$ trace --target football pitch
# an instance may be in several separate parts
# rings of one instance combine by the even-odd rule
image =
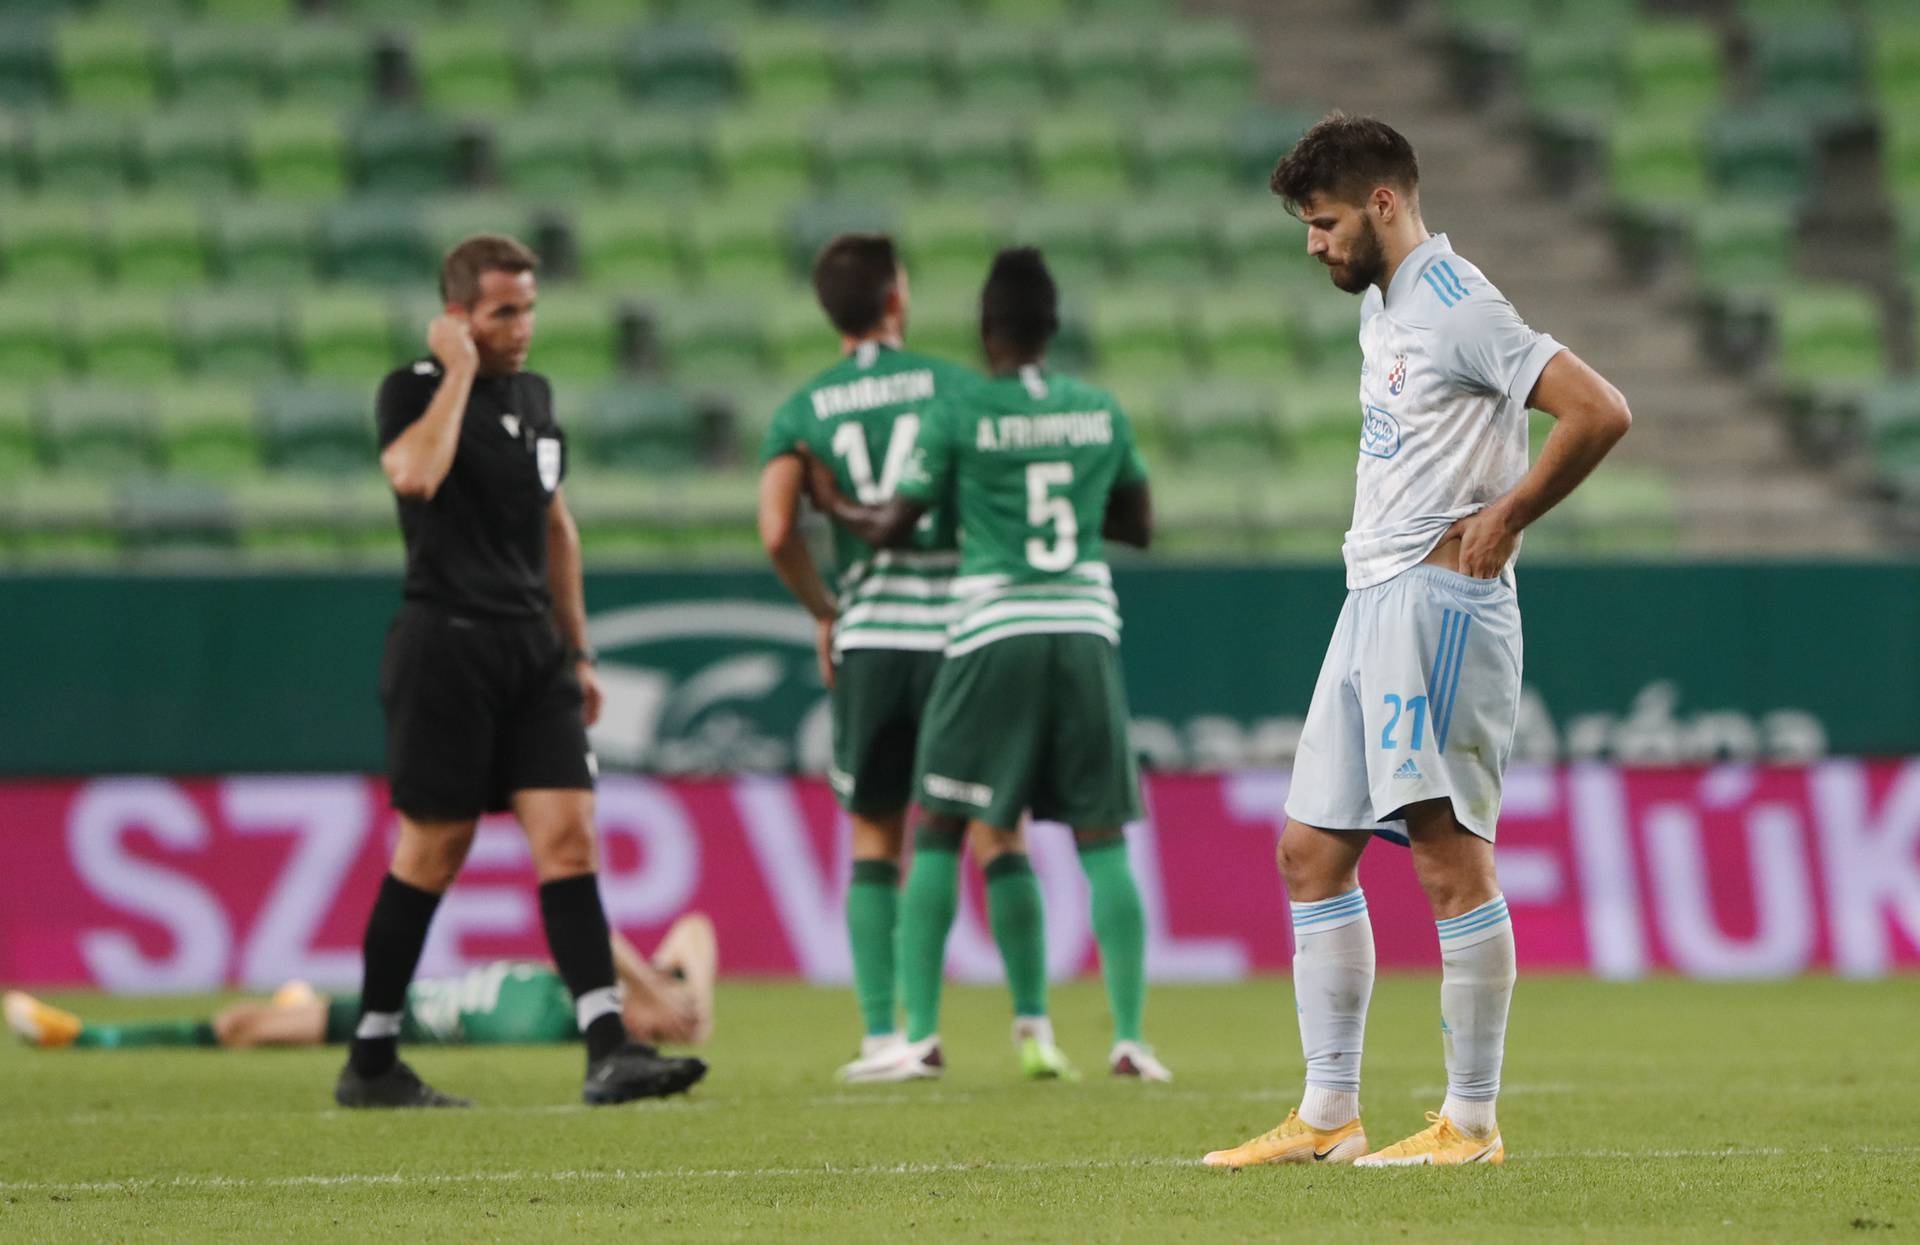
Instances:
[[[1149,1035],[1179,1077],[1170,1087],[1115,1082],[1104,1074],[1105,1010],[1097,982],[1057,989],[1055,1023],[1086,1079],[1044,1085],[1018,1081],[999,990],[953,989],[944,1032],[949,1069],[942,1082],[847,1089],[830,1076],[855,1043],[853,1002],[847,992],[751,982],[723,986],[709,1079],[683,1100],[593,1111],[577,1105],[579,1052],[555,1048],[416,1050],[411,1058],[431,1082],[484,1104],[470,1112],[363,1114],[335,1111],[328,1095],[339,1051],[0,1052],[0,1240],[307,1239],[517,1240],[591,1231],[643,1240],[1509,1240],[1886,1240],[1920,1237],[1920,979],[1710,985],[1674,980],[1618,985],[1570,978],[1522,978],[1516,997],[1501,1115],[1510,1158],[1504,1167],[1441,1170],[1259,1169],[1235,1174],[1198,1167],[1198,1156],[1276,1124],[1297,1097],[1300,1056],[1287,982],[1156,989],[1149,1002]],[[1376,1146],[1415,1130],[1443,1094],[1434,978],[1383,977],[1370,1014],[1363,1116]],[[54,997],[101,1018],[190,1013],[214,1000]]]

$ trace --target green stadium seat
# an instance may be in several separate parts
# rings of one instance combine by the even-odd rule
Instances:
[[[157,57],[154,38],[143,23],[103,19],[64,22],[54,31],[54,58],[64,98],[71,105],[91,111],[134,112],[151,108],[157,97]]]
[[[1230,384],[1182,384],[1168,398],[1172,447],[1179,456],[1223,466],[1253,467],[1272,463],[1283,454],[1284,420],[1278,398],[1281,389],[1272,385]]]
[[[239,525],[241,550],[277,566],[303,562],[335,563],[346,557],[351,544],[350,528],[354,525],[352,494],[359,492],[342,479],[279,472],[234,480],[229,489]],[[392,523],[392,501],[383,479],[367,482],[384,493],[384,517]]]
[[[353,129],[350,140],[356,185],[369,194],[420,194],[452,189],[462,180],[461,131],[457,123],[443,116],[407,110],[390,110],[365,116]]]
[[[1826,119],[1841,119],[1856,114],[1861,109],[1862,50],[1852,25],[1841,19],[1825,21],[1805,17],[1766,27],[1759,32],[1753,51],[1753,74],[1762,96],[1769,104]]]
[[[789,244],[783,217],[758,201],[736,200],[715,202],[688,222],[689,253],[694,270],[703,284],[755,290],[778,289],[795,280],[789,265]]]
[[[198,376],[219,380],[272,380],[288,371],[285,314],[280,297],[276,293],[237,290],[214,292],[201,290],[182,302],[180,335],[189,368]]]
[[[1905,272],[1912,283],[1920,284],[1920,199],[1909,199],[1899,211],[1898,223],[1900,255]]]
[[[78,354],[79,371],[93,380],[131,386],[171,379],[182,370],[172,297],[164,294],[118,290],[75,300],[71,305],[72,323]]]
[[[230,202],[217,208],[213,229],[218,271],[226,281],[266,287],[304,284],[319,276],[316,230],[310,210],[298,203]]]
[[[1325,367],[1290,377],[1284,391],[1283,417],[1285,424],[1283,439],[1289,457],[1300,463],[1319,463],[1345,472],[1347,490],[1351,490],[1351,475],[1360,437],[1361,421],[1356,362],[1351,370]]]
[[[389,368],[384,365],[359,377],[359,386],[319,384],[281,387],[265,393],[261,408],[261,425],[266,459],[279,470],[347,475],[372,471],[378,456],[370,393],[371,383]]]
[[[1161,34],[1160,30],[1146,31],[1130,24],[1090,24],[1058,37],[1053,43],[1051,59],[1056,80],[1072,105],[1083,108],[1111,107],[1136,110],[1151,105],[1158,95],[1158,82],[1148,50]]]
[[[1285,285],[1303,284],[1320,266],[1306,255],[1306,227],[1288,213],[1277,199],[1265,193],[1223,203],[1212,216],[1215,259],[1221,270],[1237,280]]]
[[[155,398],[159,458],[168,471],[181,475],[205,478],[227,478],[258,472],[262,458],[252,390],[242,385],[197,383],[192,386],[163,388]]]
[[[40,442],[50,464],[65,472],[99,476],[122,476],[146,471],[153,463],[151,403],[148,395],[137,389],[82,385],[58,387],[44,392],[39,411]]]
[[[1359,310],[1353,297],[1338,291],[1329,283],[1309,291],[1303,290],[1292,304],[1297,339],[1308,362],[1316,370],[1357,376],[1361,361],[1358,342]]]
[[[292,109],[248,118],[244,124],[242,145],[255,187],[263,192],[284,197],[317,200],[337,197],[346,187],[346,138],[341,124],[332,117]]]
[[[1101,377],[1110,384],[1141,382],[1157,385],[1188,371],[1190,359],[1183,320],[1185,309],[1180,301],[1161,288],[1108,286],[1101,289],[1096,300],[1089,300],[1092,307],[1091,330],[1096,366]]]
[[[1010,242],[1038,247],[1042,251],[1050,270],[1070,298],[1076,293],[1074,288],[1105,279],[1111,269],[1110,254],[1111,231],[1108,213],[1096,207],[1037,200],[1014,213]],[[984,271],[978,279],[984,281]]]
[[[11,388],[0,392],[0,481],[11,481],[36,473],[38,468],[38,439],[34,428],[33,405],[26,390]],[[0,345],[0,356],[4,355],[5,347]]]
[[[946,286],[977,291],[1005,234],[1005,227],[995,214],[977,202],[942,198],[913,203],[902,214],[900,238],[913,289],[914,317],[917,333],[923,292]]]
[[[1785,280],[1792,270],[1794,246],[1794,212],[1785,203],[1736,199],[1707,201],[1693,216],[1689,238],[1695,277],[1706,287],[1722,289],[1745,286],[1776,286]]]
[[[998,24],[973,25],[957,31],[947,46],[949,70],[957,91],[968,105],[1005,112],[1033,109],[1049,101],[1048,77],[1041,50],[1031,33]]]
[[[1010,119],[976,111],[937,117],[931,124],[926,136],[929,178],[948,194],[978,198],[1012,195],[1026,189],[1026,160],[1017,127]]]
[[[27,140],[27,129],[20,119],[6,112],[4,103],[0,103],[0,201],[9,200],[27,191],[33,180]]]
[[[369,199],[339,204],[328,210],[322,220],[322,245],[326,270],[333,279],[366,283],[415,284],[431,278],[437,271],[437,257],[428,243],[424,219],[413,201],[389,199]]]
[[[1920,11],[1911,11],[1904,20],[1878,25],[1873,31],[1871,76],[1879,111],[1884,117],[1920,115]]]
[[[621,38],[602,28],[564,23],[544,26],[528,33],[522,47],[522,72],[529,92],[545,109],[585,109],[610,112],[623,102],[623,87],[620,74]]]
[[[265,27],[255,29],[228,24],[188,26],[171,32],[166,43],[167,87],[174,108],[198,108],[254,105],[268,96],[274,78],[272,30]]]
[[[844,233],[897,233],[897,214],[882,200],[853,197],[797,204],[788,214],[786,224],[790,270],[800,278],[810,274],[813,263],[819,252],[835,237]]]
[[[115,516],[123,530],[126,549],[137,555],[183,558],[225,558],[238,542],[237,520],[226,494],[219,487],[196,480],[170,479],[124,481],[117,489],[114,501]]]
[[[1718,32],[1706,22],[1697,20],[1654,20],[1637,23],[1627,34],[1623,50],[1623,67],[1628,93],[1636,110],[1698,115],[1716,106],[1724,92],[1725,68]]]
[[[824,104],[834,97],[836,83],[833,57],[825,33],[815,25],[764,19],[746,24],[735,34],[735,51],[741,86],[752,104],[763,111]]]
[[[1257,108],[1241,114],[1235,126],[1234,139],[1238,155],[1242,184],[1251,189],[1266,190],[1273,168],[1318,118],[1316,114],[1295,109]]]
[[[375,49],[367,35],[355,27],[321,22],[301,22],[278,28],[276,64],[281,97],[286,108],[325,108],[346,109],[365,105],[373,95]]]
[[[936,37],[923,25],[877,25],[853,27],[838,36],[842,90],[869,109],[921,109],[939,103],[946,95]]]
[[[1860,407],[1860,421],[1876,472],[1902,495],[1910,499],[1920,497],[1920,381],[1909,379],[1876,389],[1863,400]],[[4,464],[7,451],[0,448],[0,464]],[[0,414],[0,430],[5,427],[5,416]]]
[[[1817,153],[1813,131],[1805,115],[1762,110],[1745,110],[1718,119],[1710,129],[1708,143],[1709,165],[1714,183],[1723,192],[1735,197],[1799,201],[1811,193],[1817,169]]]
[[[711,180],[711,137],[708,125],[692,117],[623,116],[595,128],[603,172],[610,184],[632,193],[658,196],[702,194]]]
[[[527,200],[506,196],[462,196],[426,204],[420,215],[427,253],[437,260],[455,245],[473,235],[484,233],[506,234],[531,244],[537,235],[541,222]],[[421,285],[431,288],[433,281],[424,279]]]
[[[593,193],[600,187],[600,170],[596,156],[597,139],[593,129],[582,124],[579,117],[561,114],[537,113],[502,118],[493,129],[494,166],[499,182],[517,194],[559,201]]]
[[[809,293],[795,290],[770,301],[767,314],[768,352],[774,376],[785,386],[797,386],[839,356],[839,335],[817,302]]]
[[[1150,200],[1123,206],[1115,216],[1112,246],[1118,265],[1130,280],[1171,285],[1193,284],[1211,280],[1211,235],[1205,221],[1187,200]]]
[[[410,59],[423,103],[435,112],[497,112],[514,107],[519,102],[519,79],[513,34],[503,26],[488,22],[461,21],[438,23],[412,31],[408,42]]]
[[[24,392],[24,387],[61,378],[69,373],[71,362],[70,319],[65,301],[50,297],[0,297],[0,376],[6,376],[8,384],[0,392],[9,393]]]
[[[16,108],[33,108],[43,105],[55,96],[50,36],[44,24],[35,20],[10,17],[0,21],[0,106]]]
[[[116,521],[111,481],[74,474],[39,474],[16,481],[10,489],[12,547],[22,563],[46,563],[64,568],[80,565],[111,566],[121,555],[120,527]]]
[[[731,196],[797,197],[810,188],[812,179],[811,155],[814,127],[812,120],[789,113],[766,114],[738,113],[722,117],[713,128],[713,157],[718,180]]]
[[[9,285],[58,288],[92,284],[100,275],[97,217],[87,202],[47,198],[23,201],[9,205],[0,215],[0,250],[4,251],[4,276]]]
[[[208,18],[230,24],[245,22],[267,24],[283,23],[292,20],[296,6],[296,0],[199,0],[199,11]]]
[[[31,123],[27,136],[37,185],[43,193],[101,194],[119,191],[131,181],[127,123],[111,115],[83,112],[42,114]]]
[[[907,341],[910,348],[971,366],[981,366],[979,295],[991,256],[990,252],[962,275],[921,276],[924,270],[917,265],[911,266],[911,300]],[[816,307],[816,314],[824,326],[824,313]]]
[[[537,306],[537,332],[531,354],[531,366],[561,385],[601,383],[612,377],[619,368],[620,334],[614,311],[607,297],[575,293],[541,293]]]
[[[1071,15],[1073,0],[979,0],[985,11],[985,19],[993,24],[1016,28],[1023,24],[1053,28],[1057,28],[1066,24]]]
[[[385,299],[367,291],[335,290],[304,294],[291,305],[290,335],[297,366],[311,380],[357,384],[367,393],[379,377],[403,360],[396,348],[389,307]]]
[[[1609,129],[1607,157],[1610,183],[1615,196],[1623,202],[1646,205],[1694,204],[1704,198],[1708,183],[1705,145],[1699,123],[1689,116],[1639,115],[1620,119]]]
[[[106,214],[105,239],[109,266],[115,278],[123,284],[165,288],[200,284],[208,278],[208,245],[206,223],[198,204],[185,200],[155,198],[124,200],[112,204]]]
[[[1160,78],[1175,104],[1222,111],[1240,107],[1258,95],[1258,71],[1253,45],[1243,30],[1230,23],[1193,19],[1184,13],[1178,23],[1157,34],[1153,46],[1157,50]]]
[[[1880,310],[1869,291],[1848,285],[1795,285],[1783,292],[1774,309],[1775,366],[1781,378],[1792,385],[1826,389],[1863,388],[1884,379],[1888,370]]]
[[[713,384],[720,378],[740,378],[764,372],[769,365],[766,317],[758,301],[731,299],[678,301],[665,308],[656,307],[655,330],[668,370],[686,386]]]
[[[1232,132],[1215,113],[1176,112],[1144,118],[1132,132],[1137,178],[1161,194],[1205,195],[1231,190],[1243,181]]]
[[[177,112],[155,116],[137,126],[135,139],[142,179],[150,190],[220,196],[233,194],[241,179],[238,135],[230,118],[218,112]]]
[[[573,214],[572,229],[580,276],[597,287],[636,290],[658,290],[682,285],[685,271],[681,233],[676,211],[661,205],[622,199],[584,202]]]
[[[1196,301],[1194,330],[1198,347],[1209,373],[1221,377],[1272,382],[1297,370],[1300,352],[1295,340],[1295,328],[1281,293],[1265,287],[1213,290]]]
[[[1888,190],[1898,199],[1909,202],[1920,201],[1920,117],[1889,117],[1881,135],[1885,158],[1885,178]]]
[[[736,65],[732,48],[718,32],[695,26],[663,25],[644,28],[636,34],[627,51],[625,66],[630,92],[658,106],[705,106],[730,102],[736,94]]]
[[[587,391],[568,413],[567,424],[570,440],[586,463],[629,471],[662,470],[691,466],[701,459],[701,419],[695,408],[671,388],[656,382],[631,381]]]
[[[920,160],[925,147],[925,124],[894,115],[854,115],[837,119],[818,134],[819,165],[834,194],[845,197],[866,196],[881,199],[899,198],[912,192],[921,180]]]
[[[1051,115],[1036,121],[1030,137],[1035,178],[1047,194],[1095,196],[1119,195],[1131,186],[1120,122],[1108,115]]]
[[[1528,32],[1522,66],[1522,82],[1526,100],[1536,113],[1608,116],[1619,106],[1624,90],[1620,42],[1608,32],[1544,26]]]

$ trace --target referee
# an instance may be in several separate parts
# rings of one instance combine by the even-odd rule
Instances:
[[[362,1000],[348,1061],[335,1086],[335,1100],[345,1107],[438,1107],[470,1105],[425,1085],[396,1053],[406,995],[436,908],[469,851],[481,813],[512,810],[527,836],[537,871],[542,919],[551,955],[572,996],[588,1054],[583,1099],[596,1106],[680,1092],[705,1075],[701,1059],[666,1057],[626,1038],[595,869],[593,762],[585,734],[601,703],[586,634],[578,533],[560,491],[566,455],[546,378],[523,370],[535,324],[535,254],[511,237],[481,234],[459,243],[445,257],[440,278],[444,310],[428,327],[429,356],[387,375],[377,398],[380,462],[395,491],[406,550],[404,600],[389,630],[380,672],[392,803],[399,814],[400,836],[365,931]]]

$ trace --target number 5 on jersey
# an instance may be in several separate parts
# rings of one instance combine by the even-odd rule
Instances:
[[[1072,464],[1064,461],[1030,463],[1026,470],[1029,526],[1038,529],[1053,529],[1051,542],[1043,535],[1030,536],[1025,544],[1026,559],[1037,569],[1049,572],[1065,571],[1076,563],[1078,552],[1077,519],[1069,498],[1056,495],[1051,491],[1054,487],[1071,485],[1073,475]]]

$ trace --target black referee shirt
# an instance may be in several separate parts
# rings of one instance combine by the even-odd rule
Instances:
[[[547,523],[551,501],[567,470],[564,438],[553,417],[551,384],[537,373],[475,378],[451,468],[433,499],[397,498],[406,551],[405,597],[457,612],[499,617],[535,617],[549,614]],[[439,363],[429,357],[389,373],[379,389],[376,416],[382,450],[424,413],[443,376]]]

